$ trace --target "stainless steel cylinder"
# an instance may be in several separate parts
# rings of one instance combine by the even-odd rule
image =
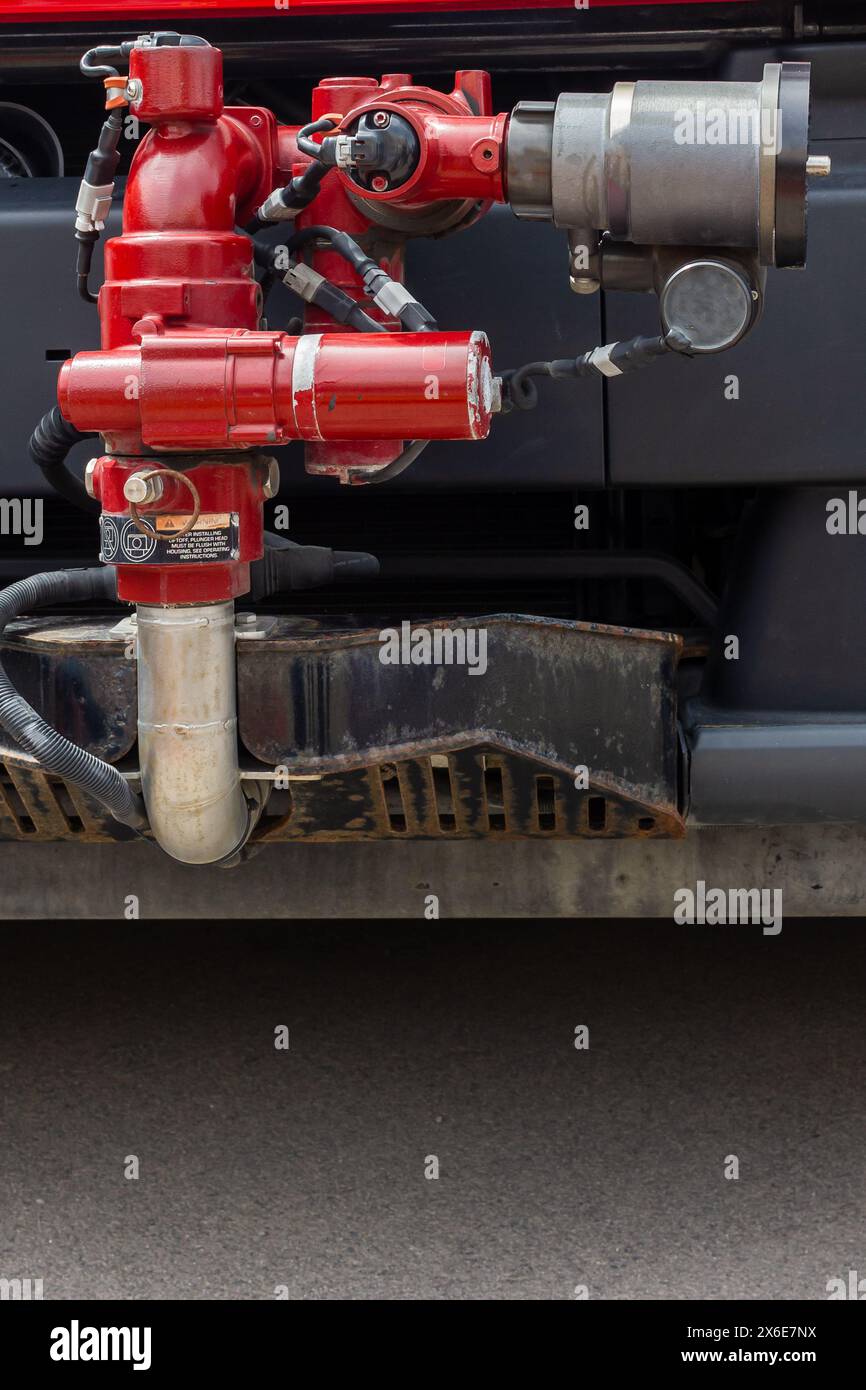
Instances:
[[[562,227],[591,229],[634,244],[745,248],[759,252],[761,264],[796,265],[804,262],[809,88],[809,64],[767,64],[761,82],[647,81],[617,83],[610,93],[565,93],[554,104],[528,103],[516,106],[510,121],[507,144],[507,196],[516,215],[533,219],[547,217]]]
[[[140,605],[137,610],[138,704],[138,732],[143,794],[153,835],[163,849],[174,858],[190,864],[211,863],[228,857],[243,844],[249,830],[251,809],[242,789],[238,762],[234,606],[231,601],[197,606],[164,608]]]

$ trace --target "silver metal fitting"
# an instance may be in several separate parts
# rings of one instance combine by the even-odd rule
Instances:
[[[614,342],[606,345],[600,346],[593,350],[588,359],[589,363],[601,374],[608,377],[614,377],[622,375],[622,371],[610,360],[610,354],[618,343]]]
[[[163,496],[164,486],[162,478],[158,475],[146,476],[142,473],[133,473],[125,481],[123,487],[123,494],[126,500],[138,506],[145,504],[151,504],[159,500]]]
[[[287,207],[283,202],[281,196],[281,189],[276,189],[267,198],[259,210],[259,216],[263,221],[278,222],[286,220],[293,220],[301,209],[293,207]]]
[[[140,79],[136,78],[130,78],[127,83],[125,89],[125,96],[130,103],[139,102],[143,94],[143,85]]]
[[[410,304],[416,303],[415,297],[403,285],[393,281],[387,281],[382,287],[373,294],[373,301],[378,307],[391,316],[399,318],[401,310]]]

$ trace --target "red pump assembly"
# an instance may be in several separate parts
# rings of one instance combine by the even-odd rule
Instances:
[[[371,245],[378,293],[371,298],[362,275],[323,238],[311,237],[309,264],[291,262],[292,284],[308,298],[301,335],[266,330],[250,237],[240,231],[281,184],[300,180],[316,162],[299,150],[300,130],[278,126],[272,113],[259,107],[223,108],[221,53],[203,42],[151,34],[129,45],[129,79],[106,78],[109,108],[127,99],[132,113],[152,126],[133,158],[125,193],[123,234],[105,244],[105,279],[98,296],[102,349],[75,355],[61,369],[57,395],[63,417],[80,430],[103,434],[107,453],[88,468],[88,489],[102,504],[102,557],[118,567],[118,596],[136,603],[223,602],[249,588],[249,563],[263,554],[262,503],[279,484],[275,464],[259,452],[295,440],[307,440],[307,468],[354,482],[368,481],[399,457],[409,439],[483,439],[498,400],[486,337],[470,331],[403,331],[399,310],[414,300],[402,287],[402,234],[389,231],[381,248],[377,187],[364,188],[362,173],[318,168],[312,207],[298,210],[291,234],[321,223]],[[505,118],[476,114],[489,106],[489,82],[485,74],[462,74],[451,96],[412,86],[409,77],[328,80],[313,94],[314,121],[327,109],[329,130],[345,119],[400,121],[415,143],[412,173],[398,189],[408,231],[435,201],[438,221],[468,220],[502,192],[501,139]],[[372,332],[348,331],[310,296],[322,279],[359,307]]]

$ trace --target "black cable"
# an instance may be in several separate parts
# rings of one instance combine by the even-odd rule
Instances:
[[[691,345],[687,335],[678,329],[672,329],[665,335],[654,337],[640,337],[594,349],[575,358],[532,362],[500,374],[504,385],[503,414],[514,408],[525,410],[534,409],[538,402],[538,392],[532,376],[547,376],[557,380],[596,376],[613,377],[635,371],[672,352],[688,356]]]
[[[78,214],[75,235],[78,245],[76,273],[78,294],[87,302],[93,304],[98,303],[98,297],[89,290],[89,276],[94,248],[99,236],[98,228],[92,224],[98,205],[97,190],[109,189],[109,202],[120,157],[119,144],[123,129],[123,121],[118,112],[112,111],[102,125],[97,145],[89,154],[76,208]]]
[[[89,287],[89,277],[94,249],[99,233],[95,231],[89,233],[76,231],[75,235],[78,245],[76,267],[76,278],[78,295],[86,302],[92,304],[98,304],[98,294],[94,294]]]
[[[66,466],[66,459],[73,446],[83,440],[95,436],[80,431],[73,425],[64,419],[59,408],[55,407],[43,416],[31,435],[28,448],[31,459],[39,468],[52,489],[79,509],[92,513],[99,511],[99,504],[88,495],[83,484]]]
[[[318,143],[312,140],[311,136],[321,132],[334,129],[339,123],[330,117],[323,117],[302,127],[298,132],[296,139],[297,148],[310,158],[318,162],[321,158],[321,150]]]
[[[367,314],[360,303],[343,290],[324,277],[318,277],[319,284],[311,283],[303,288],[291,284],[288,277],[283,277],[287,286],[307,301],[313,303],[324,310],[339,323],[348,325],[361,332],[383,333],[388,331],[387,327]],[[280,273],[274,268],[278,248],[254,239],[254,259],[257,265],[266,267],[259,286],[265,299]]]
[[[305,227],[296,232],[288,242],[288,250],[299,249],[314,240],[326,240],[330,243],[334,251],[344,259],[362,276],[368,268],[379,269],[378,264],[367,255],[356,240],[343,230],[329,225],[319,224]]]
[[[333,129],[338,123],[328,116],[301,128],[297,138],[298,148],[313,161],[302,174],[294,177],[286,187],[275,189],[258,209],[244,229],[250,236],[293,215],[291,210],[298,211],[309,206],[318,194],[323,180],[331,168],[320,161],[321,152],[319,145],[307,138],[312,133]]]
[[[102,78],[119,76],[118,68],[113,63],[122,61],[125,55],[121,46],[97,46],[85,53],[80,60],[80,71],[85,76]]]
[[[299,211],[310,205],[319,193],[322,182],[330,170],[326,165],[312,162],[303,173],[293,178],[289,184],[282,188],[274,191],[244,227],[244,231],[251,236],[269,227],[279,224],[288,218],[281,216],[281,209]]]
[[[42,771],[58,776],[104,805],[115,819],[137,831],[147,829],[147,819],[143,803],[116,768],[65,738],[42,718],[17,691],[8,677],[0,656],[0,725],[12,738],[18,748],[32,756]],[[0,641],[9,622],[36,607],[59,603],[116,600],[116,574],[109,566],[38,574],[17,581],[0,592]]]
[[[389,481],[403,473],[417,458],[429,444],[430,440],[416,440],[407,445],[398,457],[386,466],[367,476],[358,473],[352,481],[356,483],[371,484],[377,484]]]
[[[299,249],[312,240],[320,239],[330,242],[333,250],[349,263],[363,281],[365,288],[379,308],[390,315],[399,318],[403,331],[412,332],[437,331],[436,319],[402,284],[391,277],[365,252],[354,238],[340,229],[325,225],[313,225],[301,229],[288,242],[289,250]]]

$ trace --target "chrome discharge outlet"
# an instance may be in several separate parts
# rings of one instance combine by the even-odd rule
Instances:
[[[249,783],[250,800],[242,787],[238,760],[234,607],[232,601],[184,607],[137,606],[138,730],[142,790],[152,832],[162,849],[182,863],[203,864],[229,860],[242,848],[261,812],[260,788]]]

